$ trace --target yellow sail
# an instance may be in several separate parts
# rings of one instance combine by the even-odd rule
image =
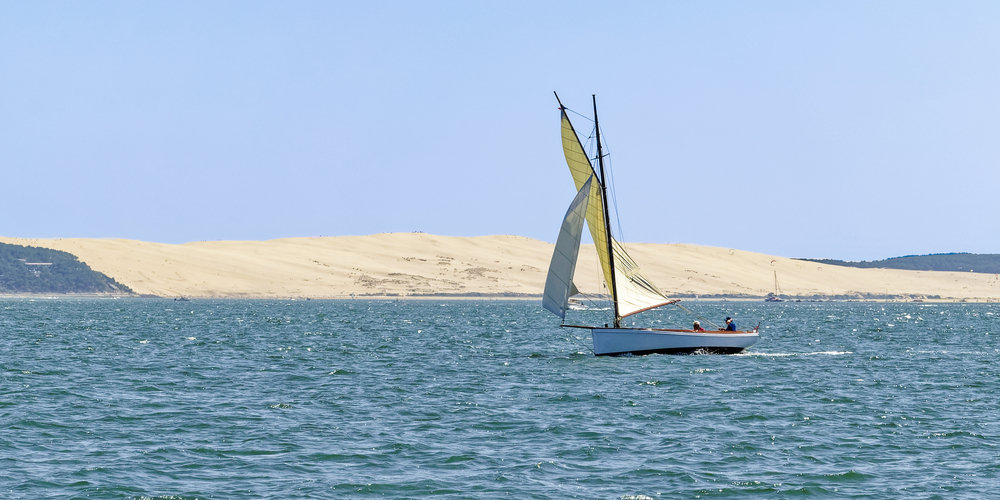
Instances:
[[[598,178],[564,109],[562,115],[562,143],[566,160],[573,178],[576,190],[580,190],[590,177]],[[594,182],[591,186],[591,191],[587,206],[586,220],[595,244],[606,282],[610,288],[612,282],[610,260],[608,256],[604,214],[600,183]]]
[[[610,289],[614,282],[619,315],[623,317],[670,303],[670,302],[640,270],[634,260],[628,255],[620,244],[612,238],[613,258],[614,264],[613,269],[608,251],[607,235],[600,183],[592,183],[587,208],[586,220],[596,247],[606,283]],[[561,122],[562,143],[566,160],[574,180],[575,188],[579,191],[591,176],[598,177],[564,109],[563,108]]]

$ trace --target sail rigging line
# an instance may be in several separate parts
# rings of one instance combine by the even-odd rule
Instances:
[[[617,225],[617,232],[619,236],[618,243],[627,251],[625,240],[626,240],[622,224],[621,225],[620,214],[617,203],[617,195],[615,187],[614,175],[614,171],[610,153],[604,154],[607,159],[607,167],[609,179],[607,182],[611,195],[610,196],[610,201],[611,205],[614,209],[615,221]]]
[[[596,355],[596,354],[592,347],[592,339],[590,346],[586,342],[586,338],[578,337],[574,335],[574,339],[576,340],[578,345],[583,348],[590,352],[592,355]]]
[[[608,285],[601,273],[598,273],[598,286],[599,294],[592,297],[592,304],[601,308],[602,316],[605,320],[604,323],[613,322],[615,315],[615,309],[613,306],[613,296],[608,288]],[[600,255],[596,254],[597,264],[597,268],[601,269],[601,265]],[[596,241],[595,244],[595,255],[596,253]]]
[[[619,214],[614,179],[614,171],[610,152],[606,152],[602,155],[605,160],[605,164],[608,175],[608,180],[601,180],[601,183],[607,186],[610,193],[610,206],[614,208],[614,216],[617,227],[617,233],[620,238],[619,243],[624,249],[624,233]],[[586,153],[589,160],[593,162],[599,162],[598,153],[593,150],[596,148],[596,124],[581,145]],[[573,113],[593,122],[595,121],[577,112],[573,111]],[[606,134],[602,134],[603,143],[606,147]],[[608,216],[610,219],[610,212]]]
[[[569,328],[580,328],[591,329],[592,327],[577,325],[566,325],[565,323],[559,326]],[[592,347],[583,343],[582,347],[586,349],[596,356],[596,353]],[[580,341],[584,340],[583,338],[579,338],[575,336],[572,336],[576,339]]]
[[[602,178],[600,182],[605,186],[610,193],[610,197],[606,197],[606,209],[608,204],[614,209],[614,216],[617,227],[617,233],[619,237],[616,241],[621,247],[627,251],[623,227],[621,223],[617,200],[617,193],[615,188],[614,171],[610,152],[599,153],[595,151],[593,155],[588,153],[588,158],[592,160],[600,163],[602,158],[604,159],[604,165],[607,172],[607,179]],[[588,119],[596,124],[587,139],[582,145],[585,151],[589,149],[592,153],[594,146],[591,141],[599,142],[598,146],[603,146],[603,149],[611,149],[606,147],[607,145],[606,134],[602,134],[598,138],[597,121]],[[610,229],[610,224],[608,232],[613,239],[613,234]],[[610,211],[607,211],[607,219],[611,217]],[[575,114],[586,117],[574,111]],[[596,105],[595,107],[595,119],[596,117]]]
[[[617,233],[619,238],[615,240],[626,252],[628,251],[624,229],[621,222],[620,213],[617,202],[617,193],[615,187],[614,172],[612,156],[609,151],[603,155],[606,160],[606,167],[608,174],[608,178],[606,185],[610,194],[609,202],[614,211],[614,216],[617,227]],[[606,145],[606,134],[602,134],[603,143]],[[610,219],[610,211],[608,216]]]
[[[593,119],[574,110],[570,108],[563,106],[561,109],[571,112],[576,115],[577,115],[586,120],[591,122],[595,121]],[[589,138],[592,138],[592,134],[591,137]],[[558,96],[557,99],[558,101]]]
[[[683,306],[678,303],[673,304],[691,315],[713,326],[713,328],[719,329],[720,327],[712,321],[697,314]]]

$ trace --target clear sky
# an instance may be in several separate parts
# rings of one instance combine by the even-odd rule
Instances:
[[[623,241],[721,246],[785,256],[869,260],[912,254],[952,252],[1000,253],[1000,2],[704,2],[464,1],[228,2],[0,2],[0,235],[19,237],[118,237],[170,243],[420,231],[451,236],[514,234],[553,242],[574,190],[560,148],[556,90],[567,106],[588,116],[595,93],[612,162]],[[590,129],[586,119],[576,118],[577,129]]]

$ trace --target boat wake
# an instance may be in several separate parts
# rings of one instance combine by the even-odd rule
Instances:
[[[745,356],[768,357],[788,357],[801,356],[824,355],[828,355],[832,356],[837,355],[844,355],[853,354],[853,351],[823,351],[819,352],[789,353],[777,353],[755,352],[744,352],[734,355],[737,356]]]

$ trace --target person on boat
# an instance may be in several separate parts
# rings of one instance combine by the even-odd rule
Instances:
[[[693,328],[694,331],[704,331],[704,330],[701,326],[699,321],[694,321]]]
[[[727,326],[724,328],[720,328],[720,330],[731,331],[737,331],[737,328],[734,320],[730,317],[726,317],[725,321]]]

